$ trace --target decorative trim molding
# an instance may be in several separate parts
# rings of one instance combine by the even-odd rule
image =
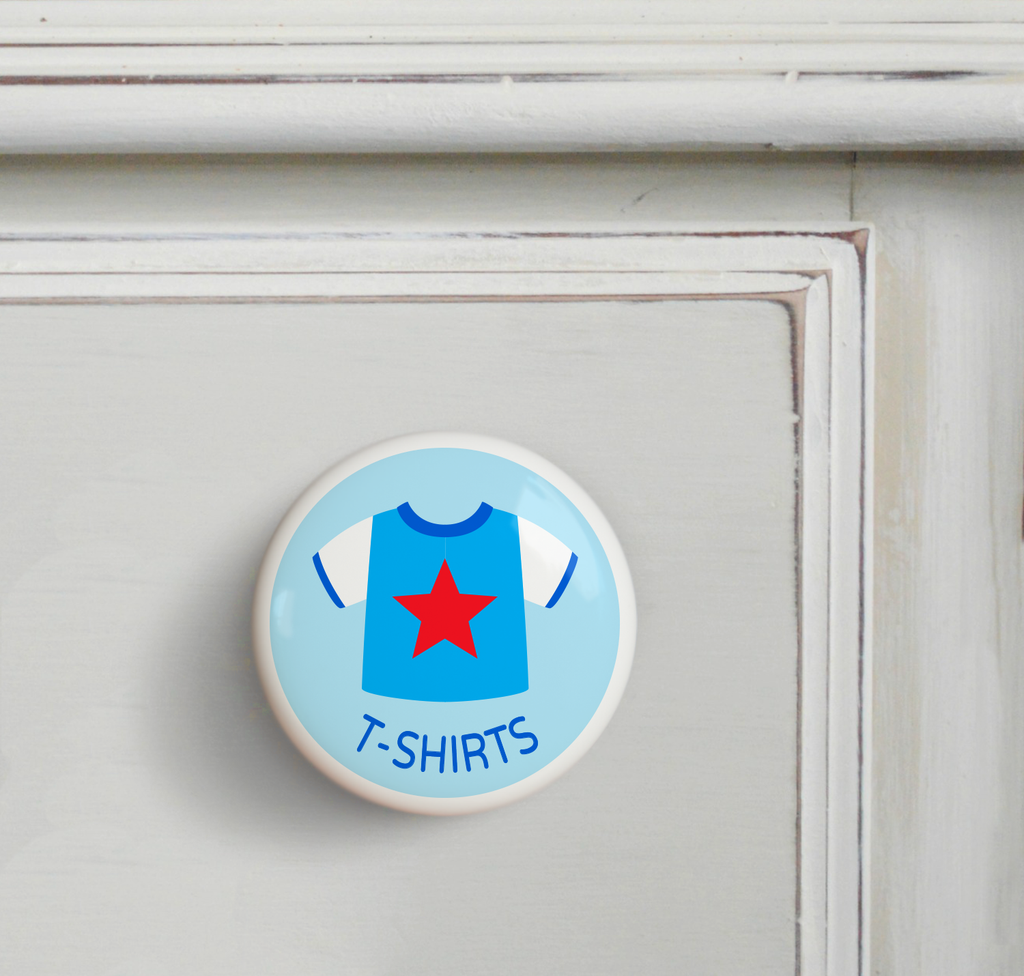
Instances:
[[[798,748],[793,758],[798,794],[795,924],[797,928],[795,970],[803,976],[867,976],[870,914],[868,877],[870,788],[872,383],[873,245],[869,227],[849,225],[795,229],[711,228],[686,231],[378,234],[8,235],[0,238],[0,304],[109,304],[509,302],[736,300],[779,302],[788,309],[791,321],[794,410],[799,419],[793,457],[798,475],[796,537],[798,560]]]
[[[949,0],[933,3],[823,0],[763,0],[755,10],[741,2],[609,0],[482,4],[456,0],[427,4],[400,0],[365,5],[346,0],[8,0],[0,6],[0,151],[9,153],[110,152],[438,152],[618,150],[915,148],[1024,149],[1024,11],[1011,0]]]

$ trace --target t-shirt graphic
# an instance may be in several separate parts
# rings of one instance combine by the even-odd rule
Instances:
[[[549,532],[522,518],[482,503],[474,514],[460,523],[440,524],[424,520],[406,503],[352,525],[321,548],[312,558],[326,592],[340,609],[366,600],[362,671],[362,690],[387,697],[423,701],[471,701],[524,693],[529,687],[524,600],[552,609],[570,582],[578,556]]]

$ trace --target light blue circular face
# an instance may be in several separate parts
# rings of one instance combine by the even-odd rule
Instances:
[[[375,459],[343,465],[312,488],[279,531],[265,561],[277,561],[265,600],[257,600],[255,628],[261,671],[276,712],[296,743],[325,772],[369,798],[404,809],[449,813],[497,805],[545,784],[560,757],[586,749],[609,717],[594,723],[602,704],[609,716],[624,684],[621,599],[622,575],[629,593],[627,659],[632,653],[632,591],[618,545],[598,513],[606,544],[595,531],[593,503],[560,472],[557,477],[591,516],[536,469],[556,470],[524,450],[478,438],[423,434],[391,443],[400,450],[377,450]],[[606,548],[610,538],[619,567],[619,584]],[[494,802],[460,802],[491,795]]]

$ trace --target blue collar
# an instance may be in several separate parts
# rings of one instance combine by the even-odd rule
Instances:
[[[450,524],[433,523],[423,519],[413,511],[407,501],[397,508],[397,512],[408,527],[422,534],[439,537],[461,536],[473,532],[485,523],[493,510],[492,506],[482,502],[474,514],[463,521]]]

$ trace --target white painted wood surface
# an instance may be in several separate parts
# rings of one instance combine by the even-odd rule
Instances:
[[[50,866],[56,843],[73,890],[92,890],[102,907],[83,914],[65,903],[56,918],[92,926],[97,961],[117,903],[140,872],[168,873],[169,844],[225,843],[228,822],[188,802],[179,790],[210,792],[195,776],[157,791],[147,776],[186,761],[170,740],[154,754],[113,745],[157,734],[139,712],[147,698],[141,671],[169,667],[155,620],[170,620],[196,599],[181,573],[218,594],[201,539],[258,513],[225,514],[276,466],[311,425],[301,389],[328,396],[315,416],[346,418],[309,431],[346,444],[375,424],[420,423],[433,412],[490,416],[505,401],[518,419],[502,434],[584,444],[595,422],[592,464],[612,496],[626,450],[635,485],[617,507],[628,520],[646,510],[652,520],[637,576],[676,596],[652,599],[649,627],[673,607],[678,622],[656,640],[654,684],[671,694],[639,726],[672,748],[658,751],[674,768],[666,779],[633,747],[638,786],[628,828],[691,851],[650,893],[675,921],[655,927],[649,949],[627,936],[600,958],[575,955],[560,971],[619,971],[623,951],[654,972],[686,967],[741,972],[790,970],[839,976],[861,969],[866,838],[860,803],[867,749],[861,679],[866,663],[862,486],[864,477],[865,293],[870,258],[865,232],[751,233],[565,233],[545,231],[454,234],[248,233],[29,233],[0,241],[0,292],[10,357],[9,448],[26,461],[40,432],[100,383],[109,398],[110,419],[85,438],[70,428],[42,453],[42,482],[94,468],[93,454],[122,453],[156,424],[166,451],[132,449],[116,471],[89,478],[57,551],[19,576],[5,605],[6,734],[14,744],[11,805],[24,810],[83,775],[96,782],[48,809],[54,826],[18,848],[6,871],[8,939],[24,963],[63,958],[70,945],[33,919],[53,894]],[[251,919],[219,913],[228,931],[187,963],[248,968],[275,903],[257,899]],[[211,456],[213,476],[171,474],[202,415],[212,424],[200,443],[239,461],[230,472]],[[543,939],[499,952],[479,948],[463,968],[520,971],[523,952],[557,958],[562,949]],[[100,621],[83,660],[72,664],[78,617],[91,603],[136,621],[126,636]],[[266,869],[290,871],[296,899],[311,875],[279,848],[282,833],[255,827],[272,853],[247,852]],[[352,890],[369,892],[380,915],[400,924],[380,900],[396,896],[371,863],[333,895],[351,904]],[[426,940],[436,971],[454,971],[429,909],[409,928],[409,938]],[[107,715],[105,748],[74,759],[68,720],[95,736],[98,709]],[[104,879],[98,865],[115,852],[86,826],[127,834],[118,857],[134,869]],[[77,667],[68,717],[40,725],[39,710],[68,694],[52,682]],[[370,972],[409,968],[402,952],[378,964],[379,936],[354,940]],[[579,341],[596,356],[564,397],[565,374],[547,375],[544,358],[581,366]],[[160,713],[188,741],[197,704],[180,695]],[[225,438],[223,398],[252,405],[237,446]],[[121,819],[144,813],[151,820],[184,818],[160,840]],[[135,916],[135,939],[165,939],[164,923],[144,907]],[[799,507],[794,493],[794,383],[801,390]],[[141,429],[131,422],[141,378],[156,394]],[[497,352],[505,365],[480,389],[472,364]],[[450,377],[449,397],[416,394],[416,378]],[[236,867],[209,853],[202,856],[226,886],[238,886]],[[188,870],[167,889],[174,915],[193,884]],[[607,812],[623,781],[609,769],[597,808]],[[119,781],[136,796],[125,814],[110,804]],[[612,840],[578,823],[594,857]],[[197,722],[226,733],[225,718],[215,704]],[[66,759],[50,770],[39,744],[53,740]],[[171,641],[187,670],[205,671],[194,652]],[[685,437],[666,450],[666,408]],[[172,351],[179,333],[204,365]],[[800,538],[799,613],[793,574],[795,538]],[[493,859],[486,833],[477,837],[474,858]],[[129,689],[119,708],[101,676]],[[157,394],[152,371],[169,369],[170,388]],[[322,802],[293,783],[297,808]],[[550,422],[574,403],[572,431]],[[524,327],[549,334],[549,341],[515,340]],[[544,871],[548,854],[537,851],[525,868]],[[711,415],[699,408],[714,391],[722,406]],[[679,665],[694,669],[678,683],[665,679]],[[69,579],[44,582],[67,559]],[[586,909],[574,919],[584,929],[598,918]],[[657,530],[681,517],[681,536]],[[217,611],[206,611],[206,628],[221,629]],[[687,632],[705,651],[688,658]],[[285,938],[272,951],[304,951]],[[448,886],[472,886],[456,869]],[[167,488],[189,512],[168,506]],[[195,649],[223,655],[201,637]],[[727,501],[745,483],[752,494]],[[37,490],[20,478],[16,494]]]
[[[244,3],[228,0],[5,0],[0,9],[0,152],[412,152],[738,148],[1019,148],[1024,145],[1024,14],[1013,0],[950,0],[945,3],[795,0],[726,3],[619,0],[503,4],[453,0],[442,3],[303,0]]]
[[[528,229],[552,222],[578,227],[664,226],[686,222],[872,221],[878,240],[877,500],[873,779],[872,972],[888,976],[1018,976],[1024,969],[1024,782],[1020,516],[1024,434],[1024,342],[1021,331],[1020,227],[1024,226],[1024,162],[1016,155],[879,156],[860,153],[771,156],[704,155],[399,158],[0,159],[0,211],[6,231],[99,232],[111,220],[138,231],[154,225],[178,233],[222,227],[282,231],[302,224],[330,232],[393,225],[482,229],[497,222]],[[543,890],[503,908],[514,921],[537,905],[550,911],[552,920],[536,942],[545,948],[568,928],[579,940],[564,951],[589,959],[605,954],[623,972],[637,961],[616,939],[613,891],[643,908],[654,869],[644,837],[573,873],[568,866],[580,842],[550,849],[555,873]],[[209,893],[196,906],[209,917],[188,930],[199,958],[224,932],[218,905],[233,898],[240,912],[251,911],[264,887],[291,895],[294,875],[249,870],[239,887],[225,886],[206,860],[203,877]],[[318,869],[307,851],[326,830],[322,817],[297,820],[285,794],[261,826],[242,816],[249,805],[224,804],[240,836],[286,845],[290,857],[307,857],[308,877],[330,882],[333,869]],[[70,487],[66,478],[13,512],[4,506],[5,587],[17,567],[38,559],[40,533],[61,530],[49,515]],[[355,910],[353,924],[334,930],[340,943],[363,936],[402,946],[403,929],[385,926],[368,910]],[[39,820],[38,807],[7,804],[2,820],[19,839]],[[410,865],[374,840],[389,883],[410,877]],[[661,916],[638,918],[623,940],[649,947]],[[330,917],[326,907],[295,921],[314,945]],[[448,957],[451,966],[470,965],[477,942],[461,941]],[[592,488],[600,471],[579,452],[572,470]],[[608,752],[608,763],[629,757],[648,729]],[[537,835],[554,834],[559,804],[537,817]],[[486,860],[487,871],[503,878],[524,876],[506,860]],[[285,497],[303,487],[298,473],[292,481],[267,485],[267,495]],[[83,742],[107,729],[102,714],[78,725]],[[567,958],[538,952],[523,968],[542,971]],[[245,585],[235,580],[226,597],[243,620]],[[35,457],[9,477],[41,479],[41,461]],[[266,803],[266,792],[237,793],[231,780],[219,785],[226,795]],[[978,3],[971,9],[1007,18],[1018,6]],[[286,972],[271,955],[254,963],[254,972]],[[105,422],[113,415],[100,387],[92,407]],[[430,847],[419,862],[441,872],[438,848]],[[313,444],[304,447],[308,475],[318,471]],[[249,739],[233,739],[232,756],[246,758]],[[171,882],[189,877],[185,850]],[[581,797],[602,783],[596,774],[577,788]],[[949,16],[947,4],[928,3],[931,16]],[[245,716],[256,700],[242,699],[232,714]],[[411,895],[399,904],[409,919],[417,910]],[[350,853],[360,865],[369,857],[365,846]],[[374,971],[353,953],[350,968]],[[163,945],[152,938],[145,951],[152,958]],[[512,435],[510,413],[496,415]],[[604,923],[581,924],[594,911]],[[291,769],[279,756],[273,769]],[[56,742],[50,754],[67,757]]]
[[[924,160],[872,158],[856,162],[852,197],[857,215],[875,221],[879,241],[877,482],[876,699],[875,874],[875,967],[881,973],[1016,974],[1024,969],[1024,613],[1022,602],[1021,526],[1024,429],[1024,279],[1021,274],[1024,219],[1024,166],[1019,158],[936,157]]]

